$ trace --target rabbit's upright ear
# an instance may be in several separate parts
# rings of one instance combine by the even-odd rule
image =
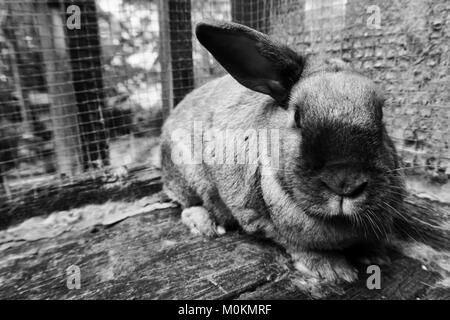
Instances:
[[[266,35],[255,30],[239,24],[233,23],[199,23],[196,27],[196,36],[200,42],[233,77],[240,83],[250,89],[259,92],[269,95],[282,105],[285,101],[293,85],[298,81],[302,72],[304,64],[304,58],[300,56],[287,47],[279,44],[272,40]]]

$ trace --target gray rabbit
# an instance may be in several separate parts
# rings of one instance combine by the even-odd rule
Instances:
[[[392,233],[394,216],[402,211],[402,201],[405,195],[403,179],[398,169],[399,163],[396,151],[382,121],[383,97],[372,81],[353,70],[342,61],[335,59],[316,59],[303,56],[263,34],[245,26],[233,23],[209,22],[196,25],[196,36],[200,42],[230,74],[210,82],[188,94],[173,111],[163,126],[161,149],[164,187],[168,195],[183,206],[182,221],[195,233],[210,237],[223,234],[226,230],[237,226],[245,232],[270,238],[284,247],[291,255],[297,269],[310,275],[332,281],[338,280],[353,281],[357,278],[357,272],[346,252],[354,252],[358,260],[368,263],[386,262],[383,252],[384,245]],[[243,156],[235,152],[236,148],[246,152]]]

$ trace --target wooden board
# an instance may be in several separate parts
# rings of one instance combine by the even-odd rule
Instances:
[[[187,231],[178,221],[179,209],[169,209],[157,211],[129,219],[110,228],[80,235],[75,235],[58,243],[54,240],[31,243],[9,250],[0,265],[0,275],[1,283],[0,298],[28,298],[43,299],[60,298],[64,299],[79,298],[89,299],[98,298],[120,298],[165,299],[230,298],[267,282],[274,276],[282,272],[282,266],[274,262],[279,253],[274,248],[263,246],[236,234],[211,241],[192,236]],[[81,273],[81,290],[69,290],[66,285],[66,269],[72,265],[80,266]]]
[[[0,253],[0,298],[55,299],[258,299],[309,299],[318,298],[341,299],[450,299],[449,290],[436,285],[441,279],[441,274],[430,268],[426,268],[417,260],[393,253],[393,265],[382,269],[382,290],[368,290],[366,286],[367,273],[362,268],[359,281],[355,284],[340,286],[328,286],[307,279],[294,271],[285,253],[274,244],[263,242],[235,232],[220,238],[209,240],[191,236],[179,220],[180,211],[177,207],[150,212],[130,218],[106,228],[95,228],[90,231],[62,237],[31,242],[12,247]],[[81,289],[67,289],[67,268],[73,265],[79,266],[81,274]]]

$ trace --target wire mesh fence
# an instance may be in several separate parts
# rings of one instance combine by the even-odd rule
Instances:
[[[243,23],[266,33],[306,54],[329,53],[347,60],[367,74],[387,90],[388,98],[385,115],[390,134],[394,137],[407,165],[443,183],[447,181],[450,173],[449,128],[449,70],[449,3],[442,0],[431,3],[398,1],[294,0],[48,0],[1,0],[0,5],[0,197],[3,203],[32,190],[34,195],[41,184],[54,186],[99,174],[121,175],[134,167],[139,173],[158,165],[158,137],[163,120],[186,94],[209,80],[224,75],[223,70],[193,37],[193,26],[198,22],[209,18]]]

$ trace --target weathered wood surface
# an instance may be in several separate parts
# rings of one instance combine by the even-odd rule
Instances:
[[[138,199],[150,194],[160,191],[162,187],[160,171],[152,166],[137,166],[128,168],[127,177],[123,179],[117,176],[114,171],[108,173],[103,170],[89,171],[70,179],[63,179],[56,177],[45,179],[41,182],[21,183],[11,190],[15,197],[11,199],[7,199],[0,194],[0,231],[35,216],[45,216],[53,212],[71,209],[95,203],[104,203],[108,201],[127,200]]]
[[[61,237],[20,244],[0,252],[0,298],[63,299],[92,299],[96,298],[133,299],[310,299],[314,298],[349,299],[450,299],[450,290],[438,284],[445,272],[430,261],[425,268],[423,262],[392,252],[393,265],[382,268],[382,290],[368,290],[366,286],[367,275],[362,267],[359,281],[351,285],[335,286],[323,285],[312,279],[307,279],[294,271],[285,253],[274,244],[259,241],[248,236],[233,232],[221,238],[207,240],[190,235],[179,219],[180,211],[177,207],[153,211],[126,219],[107,228],[95,228],[87,232],[71,234]],[[66,283],[67,279],[66,268],[75,264],[81,269],[81,289],[68,290]],[[439,206],[431,204],[438,213],[446,214]]]

